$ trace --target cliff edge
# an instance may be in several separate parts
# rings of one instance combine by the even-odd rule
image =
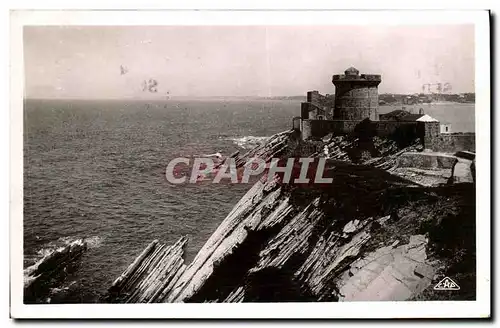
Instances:
[[[268,161],[272,157],[286,158],[303,156],[327,158],[324,176],[333,178],[333,183],[326,185],[295,185],[281,183],[278,175],[270,181],[260,179],[239,201],[208,240],[191,263],[184,263],[182,247],[188,241],[184,237],[171,247],[153,241],[115,282],[104,300],[108,302],[267,302],[414,300],[475,300],[475,187],[472,182],[456,183],[448,179],[436,180],[432,183],[420,183],[418,170],[409,173],[397,165],[402,154],[423,150],[418,142],[402,146],[391,140],[376,138],[367,141],[349,137],[327,137],[320,141],[304,142],[291,130],[272,136],[267,142],[236,158],[239,168],[255,155]],[[444,291],[432,288],[446,277],[450,277],[460,286],[460,290]],[[453,174],[445,169],[442,174]]]

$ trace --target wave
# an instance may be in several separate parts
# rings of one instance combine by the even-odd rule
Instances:
[[[39,260],[53,252],[58,249],[72,243],[77,240],[82,238],[72,236],[70,237],[62,237],[56,240],[57,241],[52,241],[44,245],[36,252],[36,256],[30,259],[31,261],[35,261]],[[96,236],[92,236],[84,239],[87,243],[87,247],[90,249],[100,247],[103,241],[102,237]]]
[[[48,289],[50,290],[49,294],[49,298],[47,299],[47,303],[50,303],[52,296],[65,292],[69,291],[72,288],[74,288],[77,282],[73,280],[68,283],[63,285],[59,287],[55,287]]]
[[[223,155],[219,152],[215,152],[217,153],[209,154],[205,154],[202,156],[207,157],[214,157],[219,158],[219,159],[223,157]]]
[[[103,240],[101,237],[97,236],[93,236],[84,238],[83,239],[86,243],[87,241],[87,247],[90,248],[96,248],[101,246]],[[71,237],[62,237],[58,239],[56,243],[60,246],[64,246],[72,243],[77,240],[82,238],[74,236],[69,236]]]
[[[230,140],[234,142],[239,147],[245,149],[251,149],[255,147],[260,145],[265,142],[270,138],[268,137],[248,136],[243,136],[245,137],[228,138],[228,140]]]
[[[103,242],[103,238],[102,238],[98,236],[93,236],[91,237],[83,239],[87,242],[87,246],[89,249],[96,248],[97,248],[101,246]]]

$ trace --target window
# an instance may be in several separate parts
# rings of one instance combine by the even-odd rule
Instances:
[[[318,117],[318,120],[324,120],[324,117],[322,115],[318,115],[317,119]]]

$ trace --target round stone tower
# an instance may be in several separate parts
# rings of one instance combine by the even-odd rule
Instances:
[[[335,86],[335,95],[334,120],[363,120],[367,118],[373,121],[378,121],[378,86],[381,81],[381,75],[367,74],[359,74],[359,71],[352,66],[345,71],[345,74],[333,75],[332,82]]]

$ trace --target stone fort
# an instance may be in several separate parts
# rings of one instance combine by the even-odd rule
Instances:
[[[475,133],[451,133],[451,127],[447,124],[442,124],[437,120],[426,114],[421,110],[419,114],[412,114],[404,110],[397,110],[384,114],[379,114],[378,86],[382,81],[381,75],[375,74],[360,74],[356,68],[350,67],[342,74],[333,75],[332,80],[336,90],[334,95],[322,95],[317,91],[308,91],[306,102],[301,103],[301,116],[293,118],[293,129],[300,131],[302,140],[317,140],[329,134],[335,135],[376,136],[392,138],[399,142],[412,142],[419,139],[426,150],[444,152],[454,152],[462,150],[475,151]]]

